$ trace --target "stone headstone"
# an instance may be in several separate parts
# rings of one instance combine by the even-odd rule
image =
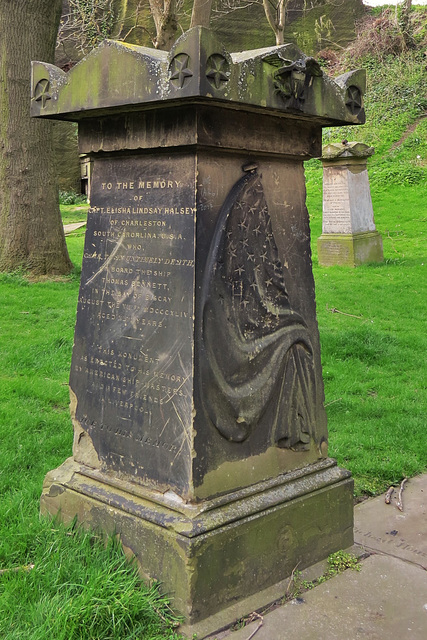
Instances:
[[[209,31],[198,27],[181,36],[170,53],[107,41],[67,74],[48,64],[33,63],[32,115],[79,121],[79,149],[93,160],[92,182],[70,382],[71,410],[74,427],[73,457],[47,475],[41,500],[42,512],[59,513],[64,521],[77,516],[83,524],[116,533],[135,555],[144,574],[160,580],[187,621],[187,633],[205,634],[283,594],[283,581],[296,566],[306,567],[353,543],[352,479],[327,456],[327,432],[311,259],[309,224],[305,201],[303,160],[320,155],[322,125],[363,123],[364,74],[360,70],[333,81],[324,76],[318,64],[291,44],[231,55]],[[357,92],[358,108],[348,99]]]
[[[343,141],[345,142],[328,144],[323,149],[322,161],[323,165],[323,209],[322,234],[318,239],[318,250],[319,262],[322,266],[341,265],[354,266],[368,262],[379,262],[383,261],[382,237],[376,230],[367,167],[367,159],[374,153],[374,149],[362,143]]]

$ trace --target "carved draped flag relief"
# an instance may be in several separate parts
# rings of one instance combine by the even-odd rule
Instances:
[[[256,430],[268,431],[267,439],[274,445],[299,450],[308,450],[314,430],[315,382],[312,347],[307,327],[302,317],[292,309],[285,283],[283,266],[280,260],[261,180],[254,168],[237,182],[228,195],[219,215],[208,258],[203,285],[200,334],[201,346],[200,370],[201,380],[201,398],[206,416],[223,437],[232,442],[244,442]]]

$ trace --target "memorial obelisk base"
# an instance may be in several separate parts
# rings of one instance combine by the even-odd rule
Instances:
[[[349,473],[337,467],[333,460],[327,459],[302,470],[298,470],[197,505],[187,505],[174,494],[162,494],[112,479],[70,459],[58,469],[50,472],[46,477],[41,502],[41,513],[60,513],[62,522],[70,522],[76,517],[85,526],[119,536],[123,546],[135,555],[143,577],[159,579],[164,591],[172,597],[174,606],[186,620],[185,631],[190,637],[197,631],[199,638],[283,596],[286,589],[284,582],[297,566],[300,571],[318,562],[337,550],[353,545],[353,482]]]

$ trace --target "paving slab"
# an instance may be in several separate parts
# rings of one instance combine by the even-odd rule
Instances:
[[[401,640],[425,640],[427,636],[427,572],[419,566],[391,556],[376,554],[364,559],[360,572],[349,570],[305,593],[298,599],[276,609],[265,616],[261,628],[257,620],[244,628],[229,634],[227,640],[276,640],[387,640],[392,637]]]
[[[373,550],[398,557],[419,565],[427,570],[427,474],[407,480],[402,496],[403,504],[403,511],[399,511],[396,505],[399,487],[396,488],[390,504],[385,504],[384,495],[366,501],[358,505],[355,509],[355,523],[354,528],[355,542],[369,550]]]
[[[301,597],[276,608],[264,616],[262,627],[258,620],[237,631],[226,631],[216,637],[227,640],[332,640],[385,640],[389,638],[426,640],[427,634],[427,474],[408,480],[403,493],[403,512],[396,507],[399,487],[397,487],[389,505],[385,504],[385,495],[370,499],[355,507],[355,536],[356,548],[367,550],[371,554],[362,561],[360,572],[349,570],[305,593]]]
[[[64,231],[65,235],[69,235],[72,232],[86,225],[86,221],[81,221],[83,222],[72,223],[64,225]]]

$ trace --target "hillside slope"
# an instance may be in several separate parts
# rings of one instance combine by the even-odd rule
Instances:
[[[355,139],[375,147],[375,155],[371,162],[371,182],[385,185],[391,181],[403,184],[416,184],[427,179],[427,59],[426,55],[427,41],[427,7],[418,7],[412,15],[413,48],[409,48],[405,45],[395,11],[387,9],[378,16],[374,16],[364,21],[359,28],[358,38],[341,56],[341,70],[363,66],[367,70],[366,125],[359,127],[348,127],[325,131],[325,142]]]
[[[386,185],[392,182],[400,184],[416,184],[427,179],[427,7],[417,7],[412,13],[413,48],[408,48],[404,43],[395,11],[387,9],[379,15],[369,18],[360,26],[357,40],[347,48],[339,58],[325,54],[325,64],[339,74],[352,68],[364,67],[367,71],[367,93],[365,97],[366,124],[360,127],[346,127],[335,129],[326,129],[324,133],[324,143],[345,140],[361,141],[374,147],[376,152],[370,163],[370,180],[375,184]]]

